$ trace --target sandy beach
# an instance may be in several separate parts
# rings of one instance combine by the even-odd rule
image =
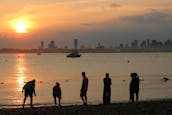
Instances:
[[[66,106],[56,107],[44,107],[26,108],[8,108],[0,109],[0,115],[57,115],[55,114],[60,115],[172,115],[172,101],[171,99],[169,100],[162,100],[148,101],[144,101],[132,104],[130,103],[115,103],[108,105],[87,105],[89,106],[77,105]]]

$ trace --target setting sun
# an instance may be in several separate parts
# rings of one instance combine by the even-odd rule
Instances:
[[[27,25],[25,23],[21,22],[19,23],[17,23],[15,27],[16,28],[16,32],[19,33],[25,33],[27,28]]]
[[[22,17],[24,18],[17,18],[10,21],[12,28],[15,33],[20,33],[18,34],[22,33],[20,34],[24,33],[28,33],[30,31],[32,23],[26,18]]]

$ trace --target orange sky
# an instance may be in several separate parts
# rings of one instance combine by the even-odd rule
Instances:
[[[151,1],[146,0],[142,1],[134,0],[93,0],[95,1],[89,0],[48,0],[50,1],[44,0],[28,0],[30,1],[24,0],[16,0],[13,2],[5,0],[0,0],[0,6],[1,10],[0,11],[1,16],[0,21],[1,26],[0,27],[0,41],[2,38],[2,36],[6,36],[6,38],[14,38],[22,34],[16,30],[16,25],[22,22],[25,24],[25,32],[22,33],[25,38],[29,38],[30,42],[34,38],[40,40],[41,36],[40,33],[44,32],[43,39],[47,39],[50,35],[55,40],[58,36],[66,38],[62,34],[62,32],[71,31],[80,32],[80,31],[84,32],[85,30],[84,36],[86,33],[88,37],[95,32],[98,33],[100,30],[101,34],[103,30],[107,30],[112,31],[115,29],[119,29],[118,31],[122,29],[127,29],[129,25],[132,27],[138,25],[137,21],[139,21],[143,17],[146,23],[142,26],[147,26],[147,20],[151,24],[155,21],[157,26],[161,25],[161,20],[168,23],[172,20],[171,16],[172,6],[172,0],[165,0]],[[55,31],[57,33],[54,36]],[[168,26],[171,28],[171,25]]]

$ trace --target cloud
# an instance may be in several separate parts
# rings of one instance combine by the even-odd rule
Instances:
[[[122,6],[116,3],[112,3],[111,2],[110,7],[113,8],[121,7]]]
[[[150,12],[140,15],[126,16],[120,18],[124,21],[138,23],[153,23],[162,24],[171,22],[170,18],[171,16],[171,15],[166,13],[160,12],[156,10],[152,9]]]

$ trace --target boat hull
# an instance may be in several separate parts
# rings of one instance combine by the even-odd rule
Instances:
[[[69,54],[65,57],[70,58],[77,58],[81,57],[81,55],[77,53],[73,53]]]

